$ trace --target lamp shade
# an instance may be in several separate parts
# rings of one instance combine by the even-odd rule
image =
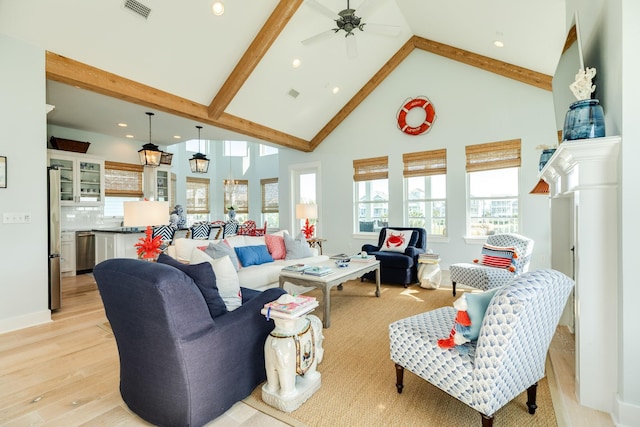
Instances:
[[[123,225],[126,227],[141,227],[148,226],[165,225],[169,223],[169,201],[132,201],[130,202],[124,202],[124,218]]]
[[[317,219],[317,204],[296,204],[296,219]]]

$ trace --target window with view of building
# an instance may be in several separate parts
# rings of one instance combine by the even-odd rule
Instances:
[[[521,163],[521,141],[518,139],[491,143],[472,145],[466,147],[466,167],[468,182],[468,207],[467,211],[468,223],[467,234],[473,236],[479,236],[519,231],[518,203],[519,193],[519,170]]]
[[[383,227],[388,225],[388,156],[381,157],[353,160],[355,195],[355,218],[354,231],[357,233],[377,233]]]
[[[248,201],[248,186],[249,188],[248,180],[235,180],[236,182],[234,192],[230,194],[224,192],[224,203],[225,209],[230,206],[233,206],[236,213],[236,220],[239,222],[243,222],[248,219],[249,206]],[[224,182],[223,187],[224,189]]]
[[[427,230],[428,235],[436,235],[445,236],[447,232],[446,199],[446,173],[447,169],[446,154],[446,149],[408,153],[403,155],[405,186],[405,225],[411,227],[421,227]]]
[[[206,178],[187,177],[186,182],[187,220],[188,225],[202,221],[209,221],[210,208],[209,199],[209,194],[210,180]]]
[[[143,198],[143,166],[134,164],[105,161],[105,194],[104,217],[124,217],[124,207],[123,203],[126,201],[137,201]]]
[[[263,222],[266,221],[268,228],[275,229],[279,228],[279,193],[278,178],[269,178],[267,179],[261,179],[260,186],[261,184],[262,206],[262,218]]]

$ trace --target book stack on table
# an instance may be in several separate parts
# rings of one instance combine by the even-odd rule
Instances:
[[[317,298],[303,295],[294,296],[287,294],[281,296],[278,300],[265,303],[261,311],[261,313],[269,318],[272,317],[290,319],[298,318],[314,310],[318,305]]]
[[[438,263],[440,260],[440,258],[439,254],[433,253],[424,253],[419,255],[418,261],[419,263],[434,264]]]
[[[368,255],[364,256],[360,255],[355,255],[351,257],[351,261],[356,262],[361,262],[365,263],[372,262],[376,260],[376,257],[373,255]]]
[[[307,275],[320,276],[324,276],[330,274],[334,272],[331,268],[322,266],[308,266],[310,267],[306,268],[302,271],[302,274]]]

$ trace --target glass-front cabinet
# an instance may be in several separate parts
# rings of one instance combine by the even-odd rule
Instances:
[[[78,154],[61,153],[57,150],[49,150],[48,154],[50,166],[56,166],[60,171],[60,195],[61,205],[84,205],[95,206],[104,204],[104,160]]]
[[[170,167],[161,166],[157,167],[144,166],[144,197],[150,200],[163,201],[170,201],[170,195],[171,191],[170,186]]]

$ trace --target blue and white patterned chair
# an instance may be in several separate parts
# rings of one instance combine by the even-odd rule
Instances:
[[[530,414],[534,414],[537,382],[545,375],[545,361],[548,349],[574,282],[565,275],[555,270],[547,269],[523,274],[497,291],[488,305],[477,340],[452,348],[440,348],[436,342],[449,336],[457,311],[452,307],[444,307],[396,321],[389,326],[391,360],[396,364],[397,392],[402,393],[404,368],[408,370],[481,413],[483,427],[491,427],[495,412],[527,389],[527,405]]]
[[[193,224],[190,228],[190,237],[193,239],[198,239],[205,240],[209,239],[211,228],[211,224],[207,222],[197,223]]]
[[[459,283],[483,290],[487,290],[501,286],[509,282],[519,275],[528,271],[534,245],[534,241],[524,236],[514,233],[501,234],[491,235],[487,237],[486,243],[493,246],[504,247],[514,247],[518,256],[514,261],[515,270],[513,272],[503,268],[491,267],[479,264],[471,263],[456,263],[449,266],[450,274],[454,297],[456,294],[456,284]]]
[[[160,226],[154,226],[152,229],[152,237],[160,236],[163,243],[163,245],[170,245],[173,241],[177,228],[172,225],[162,225]]]

